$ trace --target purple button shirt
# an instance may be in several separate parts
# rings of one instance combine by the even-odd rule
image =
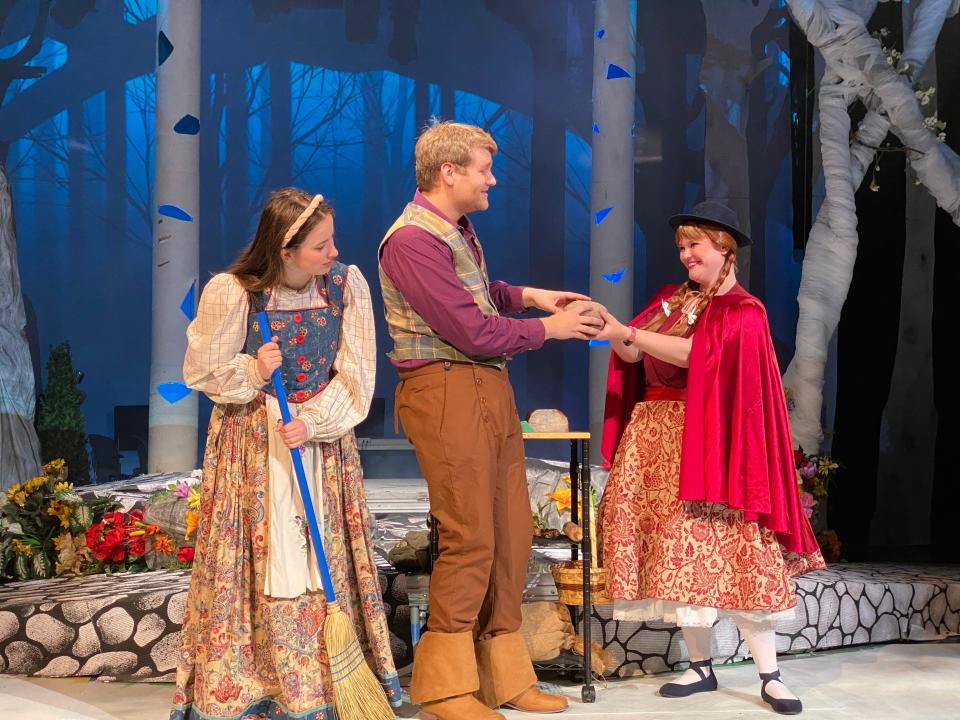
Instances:
[[[455,270],[452,251],[445,243],[419,227],[406,226],[393,233],[385,244],[381,256],[381,267],[388,278],[422,319],[444,340],[465,354],[483,356],[513,355],[541,347],[545,338],[545,328],[539,319],[521,319],[484,315],[469,292],[463,286]],[[513,286],[501,281],[490,282],[490,296],[499,312],[504,314],[524,311],[521,286]],[[480,263],[480,250],[472,224],[467,216],[462,216],[456,223],[449,219],[418,190],[413,199],[414,203],[432,212],[458,228]],[[391,360],[396,367],[409,369],[437,361],[429,360]]]

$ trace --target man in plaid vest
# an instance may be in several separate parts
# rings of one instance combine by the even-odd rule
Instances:
[[[532,518],[528,496],[521,429],[505,361],[511,356],[541,347],[546,339],[588,339],[597,333],[596,320],[561,309],[583,295],[490,282],[481,246],[467,214],[489,208],[488,191],[496,184],[491,165],[498,146],[487,132],[475,126],[443,121],[422,132],[415,149],[418,192],[386,234],[379,248],[381,284],[387,322],[394,349],[388,354],[400,375],[395,407],[428,484],[431,512],[439,523],[440,555],[431,576],[428,629],[417,646],[410,698],[441,720],[482,720],[505,717],[492,709],[501,705],[530,712],[556,713],[567,708],[566,698],[540,692],[520,629],[522,596],[531,548]],[[543,319],[503,317],[533,307],[552,313]]]

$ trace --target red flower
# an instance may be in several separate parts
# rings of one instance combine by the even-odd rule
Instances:
[[[301,373],[296,376],[296,380],[301,383],[305,381],[307,376],[303,373]]]
[[[143,556],[145,552],[145,543],[141,535],[141,537],[131,539],[129,546],[129,553],[131,558],[135,558]]]
[[[86,531],[86,541],[88,547],[93,548],[99,543],[100,532],[103,530],[103,522],[91,525]]]
[[[306,362],[306,358],[303,354],[297,357],[297,362],[302,365],[302,364]]]
[[[195,555],[195,547],[185,546],[179,548],[177,555],[178,561],[188,563],[193,562]]]
[[[293,318],[294,322],[299,323],[302,321],[302,315],[299,313],[294,313]]]
[[[298,400],[302,400],[306,399],[306,392],[301,390],[297,391],[296,396]]]

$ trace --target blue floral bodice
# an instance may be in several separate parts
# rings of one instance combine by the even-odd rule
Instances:
[[[335,261],[328,275],[316,279],[320,290],[326,294],[328,302],[327,307],[310,307],[297,309],[268,311],[272,336],[278,337],[282,355],[281,373],[288,402],[303,403],[321,392],[333,376],[332,366],[338,351],[343,312],[343,301],[348,267]],[[262,343],[257,313],[266,307],[270,291],[251,294],[245,352],[255,357]],[[263,390],[274,396],[275,391],[271,382]]]

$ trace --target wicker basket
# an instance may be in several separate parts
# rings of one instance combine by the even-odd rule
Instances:
[[[553,564],[551,570],[559,596],[560,602],[569,605],[579,606],[583,604],[583,562],[579,560]],[[591,603],[595,605],[611,603],[612,601],[606,591],[607,573],[604,568],[596,567],[591,567],[590,576]]]

